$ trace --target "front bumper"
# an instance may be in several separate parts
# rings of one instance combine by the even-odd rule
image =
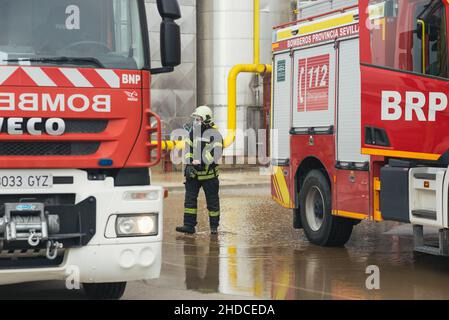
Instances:
[[[76,206],[90,198],[94,198],[96,202],[95,226],[88,238],[88,243],[66,247],[63,255],[58,263],[54,265],[42,264],[37,263],[30,267],[28,265],[15,267],[0,268],[0,284],[7,284],[36,281],[69,279],[86,283],[117,282],[152,279],[159,277],[161,266],[161,255],[163,207],[163,191],[161,187],[147,186],[115,187],[113,178],[107,178],[101,181],[93,181],[89,180],[85,171],[79,170],[19,170],[32,172],[36,174],[51,174],[55,177],[73,177],[73,183],[54,185],[52,189],[38,190],[2,190],[2,196],[13,196],[19,194],[25,197],[41,194],[52,195],[74,194]],[[159,229],[157,236],[117,238],[111,230],[112,222],[117,215],[136,214],[144,213],[157,213]],[[159,191],[160,197],[156,200],[126,200],[125,193],[131,192],[155,191]],[[16,172],[18,170],[2,170],[2,174]],[[9,254],[0,250],[0,257]]]
[[[0,285],[28,282],[53,280],[74,281],[79,281],[82,283],[95,283],[116,282],[146,280],[159,277],[161,266],[161,242],[156,243],[138,244],[89,245],[81,248],[76,248],[68,249],[65,254],[64,262],[61,266],[48,268],[18,269],[14,269],[0,270]]]

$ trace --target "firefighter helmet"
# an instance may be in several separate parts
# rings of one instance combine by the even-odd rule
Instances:
[[[194,112],[192,115],[192,117],[201,117],[204,122],[205,123],[207,124],[212,122],[213,118],[212,114],[212,110],[207,106],[199,106]]]

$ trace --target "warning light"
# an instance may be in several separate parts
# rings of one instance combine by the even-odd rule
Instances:
[[[430,182],[428,181],[424,181],[424,188],[430,188]]]

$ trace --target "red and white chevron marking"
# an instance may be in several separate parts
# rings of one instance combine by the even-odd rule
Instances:
[[[32,67],[10,66],[0,66],[0,85],[29,85],[41,87],[59,87],[90,88],[98,87],[107,88],[121,88],[121,80],[119,75],[114,70],[102,69],[63,68],[48,68]]]

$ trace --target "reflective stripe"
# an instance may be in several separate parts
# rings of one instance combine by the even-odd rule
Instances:
[[[206,152],[204,156],[205,156],[206,160],[210,163],[212,163],[214,159],[214,157],[212,156],[210,152]]]
[[[193,142],[189,139],[191,138],[186,138],[185,142],[190,146],[193,147]]]
[[[7,80],[17,71],[18,67],[3,67],[3,65],[0,71],[0,85],[4,83]]]
[[[120,88],[121,79],[120,78],[113,70],[97,69],[95,70],[111,88]]]
[[[200,176],[198,175],[197,179],[200,181],[202,181],[212,179],[216,177],[215,174],[208,174],[210,175]]]
[[[48,75],[40,68],[23,67],[22,70],[35,82],[37,86],[55,87],[57,86],[52,79],[50,79]]]
[[[216,166],[213,170],[208,170],[208,169],[204,171],[197,171],[197,175],[200,176],[207,176],[214,175],[214,174],[218,176],[219,172],[219,170]]]
[[[208,174],[204,174],[202,175],[198,174],[197,179],[200,181],[208,180],[210,179],[217,178],[219,176],[219,172],[217,168],[213,168],[215,169],[210,173]]]
[[[185,208],[184,212],[187,214],[196,215],[197,215],[197,209],[191,208]]]
[[[63,73],[66,78],[76,87],[86,87],[90,88],[94,86],[89,82],[89,81],[78,69],[70,68],[60,68],[59,70]]]
[[[210,211],[209,214],[210,217],[219,217],[220,215],[220,211]]]
[[[193,158],[194,154],[193,156],[193,153],[188,153],[185,155],[185,159],[189,159]]]

